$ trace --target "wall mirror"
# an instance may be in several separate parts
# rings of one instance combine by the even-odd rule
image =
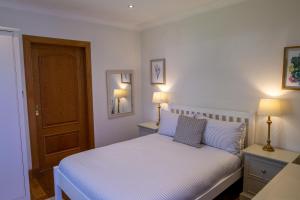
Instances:
[[[131,70],[107,70],[106,73],[107,87],[108,117],[111,118],[126,116],[131,115],[134,113],[133,94],[133,71]]]

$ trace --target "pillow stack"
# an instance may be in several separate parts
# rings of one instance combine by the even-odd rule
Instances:
[[[161,113],[161,119],[160,123],[159,132],[160,134],[172,137],[174,137],[174,141],[189,145],[195,147],[199,148],[201,145],[202,136],[205,129],[206,124],[207,120],[205,119],[198,119],[194,117],[184,116],[186,115],[181,115],[169,112],[169,111],[162,110]]]
[[[159,134],[174,137],[174,141],[189,145],[195,147],[199,148],[201,145],[201,143],[210,146],[224,150],[233,154],[239,154],[243,147],[245,136],[245,124],[237,122],[228,122],[217,120],[212,119],[201,116],[197,116],[193,117],[176,114],[162,109],[161,114],[161,120],[159,130]]]

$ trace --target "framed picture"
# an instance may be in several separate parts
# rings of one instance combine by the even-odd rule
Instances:
[[[131,74],[129,73],[121,73],[121,82],[124,83],[129,83],[127,84],[131,83]]]
[[[155,59],[150,61],[151,65],[151,84],[165,84],[166,82],[166,68],[165,63],[166,65],[166,60],[164,59]]]
[[[294,47],[286,47],[284,50],[284,61],[283,72],[282,87],[283,89],[300,90],[300,46],[296,46]]]

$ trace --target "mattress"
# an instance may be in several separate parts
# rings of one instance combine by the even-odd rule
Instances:
[[[240,158],[237,156],[222,150],[204,145],[200,148],[196,148],[183,144],[172,141],[172,138],[158,134],[153,134],[147,136],[91,150],[70,156],[62,160],[59,165],[59,169],[63,172],[66,177],[89,198],[95,200],[191,200],[207,191],[222,179],[240,168],[241,162]]]

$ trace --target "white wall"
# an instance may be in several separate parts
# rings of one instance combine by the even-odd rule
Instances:
[[[49,16],[31,13],[4,8],[0,8],[0,26],[20,28],[22,33],[26,34],[53,37],[68,39],[91,41],[93,88],[94,122],[95,132],[95,142],[97,147],[132,138],[138,136],[138,131],[136,125],[139,121],[140,117],[140,58],[140,36],[138,32],[129,31],[102,25],[96,25]],[[132,116],[119,118],[118,119],[108,120],[107,111],[106,84],[105,69],[130,69],[134,70],[135,74],[134,92],[135,96],[135,108],[136,114]]]
[[[118,29],[103,25],[90,24],[66,19],[4,8],[0,8],[0,25],[19,28],[26,34],[91,41],[92,47],[93,92],[94,104],[95,138],[96,146],[101,146],[128,139],[137,136],[136,124],[143,120],[156,119],[154,106],[151,102],[152,91],[159,89],[150,85],[149,75],[150,69],[149,59],[165,57],[167,61],[167,84],[160,89],[171,91],[173,103],[207,107],[229,109],[255,112],[259,98],[273,95],[285,99],[292,108],[292,112],[274,120],[272,137],[274,145],[300,152],[300,103],[300,92],[294,91],[281,91],[281,82],[283,47],[293,45],[300,45],[300,28],[299,24],[300,16],[298,12],[300,5],[300,0],[249,0],[240,4],[205,13],[177,22],[143,31],[141,35],[137,32]],[[133,69],[135,73],[135,115],[112,120],[107,119],[105,69]],[[257,142],[261,143],[265,141],[265,119],[259,118],[257,128]],[[142,70],[140,67],[142,57]]]
[[[150,59],[165,57],[167,62],[167,85],[159,89],[171,91],[171,99],[174,103],[212,108],[219,108],[255,112],[257,108],[258,101],[262,97],[277,96],[286,100],[292,108],[292,112],[279,118],[274,118],[272,138],[274,145],[300,152],[300,91],[281,91],[281,85],[283,49],[286,46],[300,45],[300,28],[299,24],[300,18],[299,12],[300,0],[249,0],[239,4],[214,11],[205,13],[180,21],[147,30],[142,33],[142,78],[143,114],[144,120],[155,119],[155,110],[151,100],[152,91],[160,90],[150,85],[149,75],[150,71],[149,63]],[[257,143],[265,143],[266,131],[265,118],[258,118],[256,139]]]

